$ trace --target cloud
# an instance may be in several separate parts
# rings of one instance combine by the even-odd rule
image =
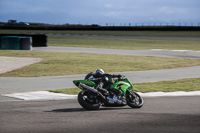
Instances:
[[[123,13],[119,11],[108,11],[107,13],[106,11],[103,15],[107,17],[117,18],[121,16]]]
[[[161,13],[168,14],[183,14],[187,13],[187,9],[185,8],[180,8],[166,7],[161,7],[157,10]]]
[[[112,8],[114,6],[111,4],[105,4],[105,7],[108,8]]]
[[[30,5],[31,4],[26,2],[10,1],[6,1],[2,3],[1,7],[4,13],[37,13],[42,12],[49,11],[47,7],[41,6],[37,5],[39,6],[36,6],[32,4]]]

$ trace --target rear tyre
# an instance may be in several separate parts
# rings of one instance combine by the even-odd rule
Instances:
[[[142,97],[138,94],[135,92],[131,92],[134,94],[129,94],[126,99],[127,101],[127,105],[133,108],[141,108],[142,107],[144,102]]]
[[[101,102],[98,96],[95,94],[89,91],[81,91],[78,95],[78,101],[80,105],[84,108],[88,110],[98,110],[100,108]]]

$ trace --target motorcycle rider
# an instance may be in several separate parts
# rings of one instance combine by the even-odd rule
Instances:
[[[119,79],[123,76],[119,74],[118,75],[105,73],[103,69],[97,69],[95,73],[93,75],[94,78],[99,78],[101,79],[99,83],[98,90],[105,95],[109,95],[108,92],[109,94],[108,90],[110,89],[111,85],[115,84],[114,83],[114,81],[109,81],[109,78],[117,78]],[[121,99],[123,104],[126,105],[126,98],[120,91],[116,93],[118,93],[118,96],[119,94],[121,98],[119,99]]]
[[[113,86],[114,82],[114,81],[111,80],[110,82],[109,77],[110,79],[114,78],[118,78],[118,79],[122,77],[122,75],[118,74],[119,75],[105,73],[103,69],[97,69],[95,73],[92,72],[87,75],[86,75],[85,79],[92,80],[97,84],[98,84],[98,88],[97,86],[98,92],[99,90],[102,94],[107,95],[109,95],[109,92],[108,92],[112,84]],[[122,95],[122,99],[125,104],[126,101],[124,95],[123,97]]]
[[[87,75],[86,75],[85,79],[91,80],[95,80],[96,78],[96,83],[99,85],[98,88],[103,89],[103,88],[107,90],[108,89],[109,89],[112,84],[112,81],[109,81],[109,78],[121,78],[122,76],[123,75],[118,75],[105,73],[103,69],[97,69],[95,73],[92,72]]]

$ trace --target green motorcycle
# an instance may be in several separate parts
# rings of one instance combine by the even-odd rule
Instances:
[[[80,105],[84,108],[88,110],[95,110],[99,109],[101,105],[104,106],[108,107],[125,106],[127,105],[133,108],[140,108],[142,107],[144,102],[141,96],[137,93],[133,91],[133,86],[125,76],[117,77],[119,78],[103,77],[107,79],[107,89],[104,89],[99,86],[99,81],[103,79],[102,78],[98,79],[90,78],[92,76],[91,73],[85,76],[87,77],[83,80],[74,80],[73,82],[76,86],[82,90],[78,95],[78,101]]]

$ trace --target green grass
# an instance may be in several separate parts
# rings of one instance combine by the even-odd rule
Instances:
[[[118,49],[129,49],[133,50],[144,49],[171,49],[192,50],[200,50],[200,41],[198,40],[184,40],[156,39],[141,39],[121,38],[110,38],[90,37],[78,37],[60,36],[49,36],[48,41],[48,45],[51,46],[55,46],[74,47],[78,47],[97,48]]]
[[[76,88],[69,88],[65,89],[59,89],[53,90],[49,90],[50,92],[59,93],[67,94],[74,95],[78,94],[81,90],[82,89]]]
[[[27,77],[50,76],[72,75],[81,74],[85,74],[94,71],[98,68],[103,68],[107,72],[114,72],[133,71],[152,70],[163,69],[167,69],[183,67],[195,66],[200,65],[200,60],[196,60],[177,58],[155,57],[132,56],[128,55],[115,55],[97,54],[77,53],[43,52],[21,51],[6,51],[4,50],[0,52],[0,56],[24,57],[43,58],[41,62],[15,70],[6,73],[0,74],[1,77]]]
[[[1,28],[0,33],[1,34],[7,33],[12,34],[35,33],[42,33],[46,34],[50,33],[59,34],[80,34],[85,35],[83,34],[94,35],[105,35],[122,36],[146,36],[151,37],[149,36],[164,37],[200,37],[200,31],[94,31],[87,31],[67,30],[33,30],[2,30]]]
[[[200,78],[194,78],[190,79],[183,79],[179,80],[165,81],[155,82],[143,83],[139,83],[133,84],[134,90],[134,91],[139,92],[156,92],[160,91],[165,92],[182,91],[193,91],[200,90]],[[82,90],[78,88],[69,88],[65,89],[49,90],[52,92],[58,93],[71,94],[77,94]]]
[[[156,92],[161,91],[165,92],[180,91],[191,91],[200,90],[200,78],[193,78],[189,79],[183,79],[179,80],[165,81],[156,82],[144,83],[140,83],[134,84],[134,90],[135,90],[139,92]]]

